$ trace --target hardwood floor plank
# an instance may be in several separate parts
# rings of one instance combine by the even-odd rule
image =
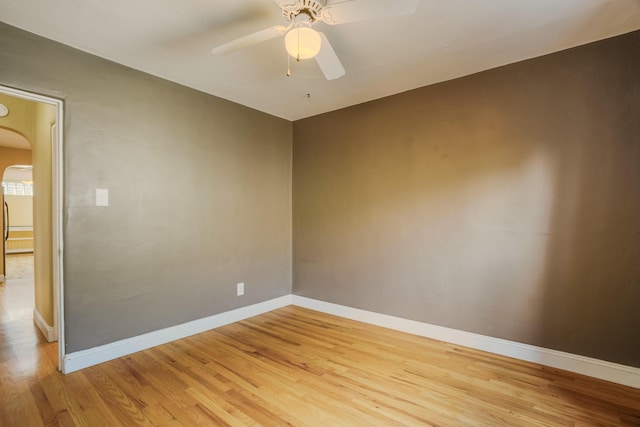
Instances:
[[[44,426],[58,425],[57,416],[43,388],[41,383],[37,381],[33,381],[30,385],[29,389],[30,393],[34,400],[34,408],[39,412],[39,416]],[[38,402],[36,406],[35,402]]]
[[[57,353],[55,345],[44,342],[30,320],[0,322],[0,426],[171,426],[218,425],[369,426],[373,425],[446,426],[510,425],[515,426],[640,426],[640,390],[525,362],[360,323],[297,307],[290,306],[249,319],[137,353],[65,376],[56,371]]]
[[[65,426],[72,426],[83,425],[84,419],[79,406],[75,400],[68,398],[66,390],[60,376],[55,374],[43,377],[37,380],[41,387],[49,403],[55,412],[58,425]],[[54,369],[52,372],[56,372]]]
[[[98,366],[85,369],[83,373],[90,383],[94,385],[94,388],[99,396],[106,406],[110,408],[111,413],[124,425],[128,423],[147,427],[153,425],[140,410],[135,400],[129,398],[109,375],[107,375],[102,367]]]

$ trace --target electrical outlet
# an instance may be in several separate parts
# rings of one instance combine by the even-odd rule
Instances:
[[[244,283],[237,283],[237,296],[241,296],[244,295]]]

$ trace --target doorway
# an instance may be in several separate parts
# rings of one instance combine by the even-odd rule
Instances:
[[[33,292],[32,305],[33,320],[48,342],[58,341],[58,369],[62,370],[64,357],[62,263],[62,136],[63,108],[62,101],[16,89],[0,86],[0,151],[0,174],[3,178],[3,198],[11,198],[11,208],[3,208],[2,216],[5,232],[0,263],[0,279],[4,280],[4,296],[21,294],[17,290],[11,294],[9,290],[16,289],[15,280],[31,280]],[[12,147],[21,137],[30,143],[33,162],[15,162],[15,157],[24,154],[24,147]],[[33,260],[33,279],[17,278],[10,275],[29,275],[29,260]],[[30,226],[27,211],[28,198],[25,193],[31,191],[32,215]],[[15,138],[8,145],[5,138],[9,134]],[[0,301],[3,310],[7,308],[7,301]],[[30,179],[24,176],[28,171],[32,174]],[[17,163],[19,167],[9,168]]]

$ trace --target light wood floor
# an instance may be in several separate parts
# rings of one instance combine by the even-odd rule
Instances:
[[[6,275],[8,280],[13,279],[33,279],[34,275],[34,257],[33,253],[23,253],[19,254],[6,254]]]
[[[152,426],[238,425],[351,426],[432,425],[445,426],[489,426],[640,425],[640,391],[585,377],[367,325],[295,307],[287,307],[279,310],[65,376],[55,370],[56,346],[43,342],[30,321],[4,320],[0,328],[0,425],[5,426]],[[13,291],[0,285],[0,294]]]

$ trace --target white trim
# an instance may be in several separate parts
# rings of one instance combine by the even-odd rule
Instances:
[[[18,249],[13,249],[5,250],[5,254],[8,255],[21,254],[32,253],[34,252],[33,248],[16,248]]]
[[[17,89],[5,86],[0,85],[0,92],[7,95],[38,102],[40,102],[52,105],[56,105],[61,102],[60,100],[46,96],[41,95],[30,92]]]
[[[291,295],[287,295],[249,306],[243,307],[186,323],[151,332],[100,346],[67,354],[64,358],[62,371],[66,374],[153,347],[172,341],[180,339],[255,316],[280,308],[291,305]]]
[[[64,281],[63,270],[63,187],[63,140],[64,118],[63,102],[59,101],[56,111],[56,122],[51,126],[52,140],[52,220],[53,224],[52,231],[52,271],[54,310],[53,310],[55,337],[58,342],[58,369],[62,370],[65,352],[64,321],[64,314],[63,285]]]
[[[331,303],[295,295],[285,296],[163,329],[97,347],[68,354],[64,357],[62,371],[66,374],[169,342],[242,320],[290,305],[295,305],[358,321],[433,339],[564,370],[640,389],[640,368],[632,367],[573,354],[444,327]]]
[[[335,304],[300,296],[292,295],[292,304],[322,312],[358,321],[433,339],[539,364],[601,379],[636,388],[640,388],[640,368],[637,368],[592,358],[530,345],[482,335],[378,313]]]
[[[31,226],[9,226],[9,231],[33,231],[33,227]],[[28,197],[32,197],[34,196],[30,196]]]
[[[52,342],[55,341],[55,332],[54,328],[47,323],[39,312],[35,307],[33,313],[34,322],[43,334],[48,342]]]
[[[63,140],[64,118],[64,105],[62,100],[0,85],[0,93],[19,98],[48,104],[56,107],[55,141],[52,137],[52,151],[51,155],[52,167],[52,256],[53,297],[54,337],[58,342],[58,369],[62,370],[65,352],[64,327],[64,297],[63,290],[64,286],[63,265],[63,187]]]

